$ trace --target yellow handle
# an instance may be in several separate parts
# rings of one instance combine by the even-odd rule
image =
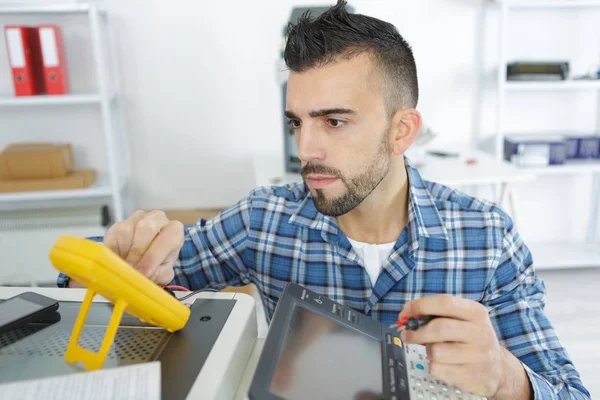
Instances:
[[[98,353],[95,353],[78,345],[79,339],[94,297],[96,293],[93,289],[88,289],[77,318],[74,327],[65,355],[65,360],[70,363],[81,362],[88,371],[100,369],[103,365],[111,347],[125,309],[127,308],[127,303],[121,299],[116,300],[114,309],[103,340],[102,344]]]

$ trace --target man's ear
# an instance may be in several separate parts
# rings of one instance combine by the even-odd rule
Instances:
[[[390,127],[392,131],[392,149],[395,155],[401,155],[405,153],[407,149],[411,146],[420,130],[422,123],[422,118],[420,113],[416,109],[408,108],[401,108],[395,112],[392,118],[391,126]]]

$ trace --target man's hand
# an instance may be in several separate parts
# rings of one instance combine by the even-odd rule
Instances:
[[[474,393],[492,399],[529,399],[531,395],[531,387],[525,371],[518,359],[500,345],[493,328],[486,308],[477,302],[448,295],[438,295],[408,302],[398,318],[406,316],[414,317],[424,315],[434,315],[438,317],[416,331],[402,331],[402,339],[409,344],[426,344],[431,374],[434,378],[465,391]]]
[[[127,219],[113,225],[107,233],[104,239],[104,244],[144,275],[157,284],[166,285],[172,281],[174,277],[173,267],[184,242],[184,231],[182,222],[168,220],[164,212],[160,211],[147,212],[137,211]],[[78,287],[78,283],[70,281],[69,287]]]

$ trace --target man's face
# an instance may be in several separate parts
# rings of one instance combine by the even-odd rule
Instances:
[[[316,207],[323,214],[333,216],[343,215],[356,207],[374,190],[387,174],[392,156],[389,123],[384,98],[380,89],[380,79],[368,55],[363,54],[348,60],[344,60],[300,73],[291,73],[288,81],[286,115],[295,131],[296,142],[302,166],[301,173],[313,196]]]

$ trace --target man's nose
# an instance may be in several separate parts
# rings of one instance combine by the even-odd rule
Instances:
[[[323,161],[325,158],[325,150],[322,135],[314,124],[309,123],[302,126],[299,131],[296,132],[296,142],[298,150],[298,156],[301,161],[306,163],[314,161]]]

